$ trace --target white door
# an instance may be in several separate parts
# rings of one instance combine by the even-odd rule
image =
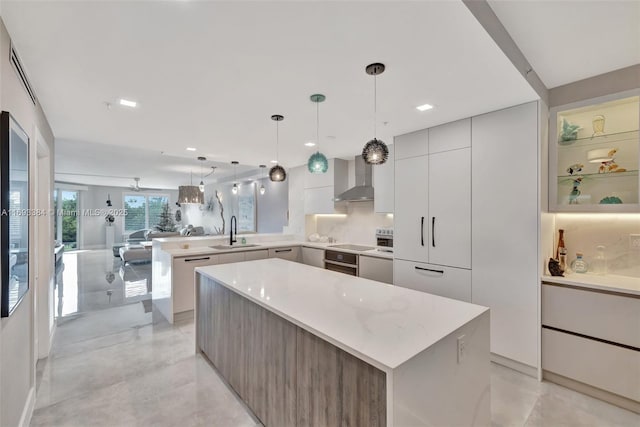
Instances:
[[[394,189],[395,197],[394,220],[394,254],[395,258],[424,262],[428,262],[428,187],[427,183],[429,162],[427,156],[419,156],[395,161],[395,180]]]
[[[471,148],[460,149],[433,154],[429,156],[429,208],[428,231],[429,263],[464,268],[471,268]]]

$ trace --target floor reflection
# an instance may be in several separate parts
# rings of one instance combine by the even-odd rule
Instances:
[[[79,250],[66,252],[63,256],[64,268],[59,277],[55,292],[55,310],[59,321],[63,320],[68,317],[87,312],[142,302],[146,312],[152,308],[150,303],[152,286],[151,269],[151,263],[129,263],[126,267],[122,265],[120,258],[114,257],[111,250]]]

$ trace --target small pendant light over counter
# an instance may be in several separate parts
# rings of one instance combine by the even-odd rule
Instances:
[[[366,66],[366,73],[374,76],[374,138],[365,144],[363,148],[362,155],[365,163],[375,165],[383,164],[387,161],[389,152],[386,144],[381,140],[377,139],[377,122],[376,124],[377,116],[377,75],[384,73],[385,67],[383,63],[374,63]]]
[[[200,192],[204,193],[205,187],[203,180],[203,172],[202,165],[201,166],[201,180],[199,186],[199,188]],[[201,156],[197,158],[201,163],[201,165],[205,160],[206,162],[206,158]]]
[[[316,141],[317,151],[309,157],[307,166],[310,173],[326,173],[328,170],[328,160],[324,154],[320,153],[319,148],[320,144],[319,131],[319,104],[324,101],[325,101],[326,97],[321,94],[314,94],[310,96],[310,100],[316,104]]]
[[[276,122],[276,165],[271,168],[269,172],[269,177],[272,182],[282,182],[286,180],[286,172],[284,168],[277,163],[279,160],[279,122],[285,119],[282,115],[272,115],[270,118]]]
[[[264,183],[261,183],[261,185],[259,191],[260,195],[264,195],[266,191],[265,186],[264,188]],[[259,165],[259,167],[261,171],[260,175],[262,179],[264,176],[264,170],[266,169],[266,165]]]
[[[232,192],[235,196],[238,192],[237,177],[237,165],[240,163],[237,161],[232,161],[231,164],[233,165],[234,169],[234,183],[232,188]]]

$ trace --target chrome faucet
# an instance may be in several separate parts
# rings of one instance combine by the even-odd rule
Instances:
[[[237,236],[237,219],[235,215],[234,214],[231,218],[230,223],[230,246],[237,241],[234,237],[234,232]]]

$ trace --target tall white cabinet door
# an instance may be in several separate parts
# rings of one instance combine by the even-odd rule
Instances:
[[[460,149],[433,154],[429,156],[429,206],[428,233],[429,263],[471,269],[471,148]]]
[[[428,156],[420,156],[395,161],[395,177],[394,242],[394,257],[407,260],[428,262],[428,189]]]
[[[539,275],[538,242],[539,201],[538,190],[538,134],[537,101],[472,118],[472,180],[473,184],[472,207],[472,257],[473,261],[472,278],[473,293],[471,302],[491,308],[491,352],[534,367],[537,366],[538,298]]]
[[[390,144],[388,147],[389,151],[388,161],[381,165],[375,165],[372,169],[374,192],[374,211],[377,213],[394,213],[394,207],[394,144]]]

